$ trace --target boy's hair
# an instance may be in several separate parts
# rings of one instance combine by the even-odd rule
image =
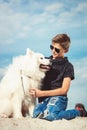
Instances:
[[[70,44],[71,40],[70,42],[70,37],[66,34],[60,34],[56,35],[54,38],[53,36],[52,43],[57,43],[61,46],[62,46],[63,49],[67,52],[69,50]]]

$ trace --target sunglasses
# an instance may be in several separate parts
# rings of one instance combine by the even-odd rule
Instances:
[[[53,47],[55,46],[50,45],[50,49],[53,50],[54,49],[58,54],[60,51],[60,49]]]

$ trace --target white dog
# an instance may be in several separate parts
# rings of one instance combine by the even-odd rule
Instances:
[[[45,59],[43,55],[39,53],[36,53],[32,51],[29,49],[27,49],[26,55],[19,56],[13,59],[13,63],[9,66],[7,71],[5,75],[1,81],[0,86],[0,116],[8,117],[12,117],[19,118],[23,117],[22,110],[25,111],[29,110],[29,113],[31,117],[32,115],[35,104],[35,98],[30,95],[29,96],[29,91],[30,87],[36,88],[40,88],[42,80],[45,76],[45,72],[49,70],[50,69],[49,64],[50,66],[50,62],[49,59]]]

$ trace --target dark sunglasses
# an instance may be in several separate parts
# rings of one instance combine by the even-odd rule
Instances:
[[[50,49],[53,50],[54,49],[58,54],[60,51],[60,49],[53,47],[55,46],[50,45]]]

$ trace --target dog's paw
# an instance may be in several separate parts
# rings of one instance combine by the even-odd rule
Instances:
[[[0,114],[0,117],[3,118],[8,118],[8,116],[7,115],[3,113],[4,114]]]
[[[16,114],[12,116],[14,117],[12,118],[23,118],[22,114]]]

